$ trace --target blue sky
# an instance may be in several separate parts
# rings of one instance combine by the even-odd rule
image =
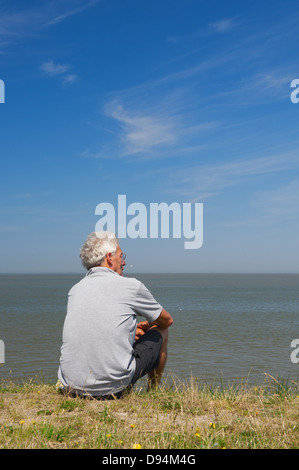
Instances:
[[[0,273],[83,272],[78,253],[88,233],[92,232],[99,217],[94,212],[100,202],[109,202],[117,208],[118,195],[126,194],[128,203],[139,202],[148,207],[151,202],[204,203],[203,246],[197,250],[185,250],[182,239],[121,239],[121,247],[127,254],[127,273],[139,272],[298,272],[299,158],[299,105],[291,101],[291,82],[299,77],[298,61],[299,9],[296,1],[228,1],[170,0],[143,2],[132,0],[52,0],[48,1],[0,1],[0,79],[5,83],[5,103],[0,103],[1,206],[0,211]]]

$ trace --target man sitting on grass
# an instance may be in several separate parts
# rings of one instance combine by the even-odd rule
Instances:
[[[63,389],[76,395],[87,395],[99,398],[119,398],[134,385],[138,379],[148,374],[148,389],[159,384],[166,363],[168,331],[173,322],[171,315],[155,300],[147,288],[138,279],[122,277],[125,264],[125,258],[115,234],[108,232],[93,232],[88,237],[81,249],[80,257],[83,265],[88,271],[85,277],[69,290],[67,312],[64,325],[58,377]],[[143,316],[146,320],[137,324],[137,315]]]

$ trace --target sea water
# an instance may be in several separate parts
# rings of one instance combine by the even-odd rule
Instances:
[[[169,330],[168,359],[165,373],[183,380],[193,377],[200,381],[218,381],[234,383],[244,381],[250,384],[260,384],[267,377],[287,381],[298,380],[299,364],[291,360],[291,342],[299,337],[299,275],[295,274],[136,274],[135,277],[142,281],[160,303],[174,317],[174,323]],[[56,382],[59,360],[63,325],[65,316],[68,290],[85,275],[84,274],[62,275],[0,275],[0,338],[5,346],[5,361],[0,368],[0,377],[4,379],[27,380],[38,377],[48,382]]]

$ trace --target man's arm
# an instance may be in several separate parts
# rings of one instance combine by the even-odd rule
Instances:
[[[170,314],[171,313],[167,312],[163,307],[160,315],[155,321],[150,324],[150,327],[156,325],[160,327],[161,328],[166,329],[170,327],[173,323],[173,319]]]
[[[135,339],[136,340],[146,332],[150,328],[154,326],[157,326],[161,328],[165,329],[169,328],[172,324],[173,320],[169,312],[167,312],[163,307],[162,310],[159,316],[154,322],[150,323],[147,321],[143,321],[139,323],[138,322]]]

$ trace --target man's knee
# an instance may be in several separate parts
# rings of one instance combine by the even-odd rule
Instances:
[[[155,325],[150,329],[154,329],[161,334],[162,338],[162,344],[165,345],[167,344],[168,338],[168,329],[162,328],[156,325]]]

